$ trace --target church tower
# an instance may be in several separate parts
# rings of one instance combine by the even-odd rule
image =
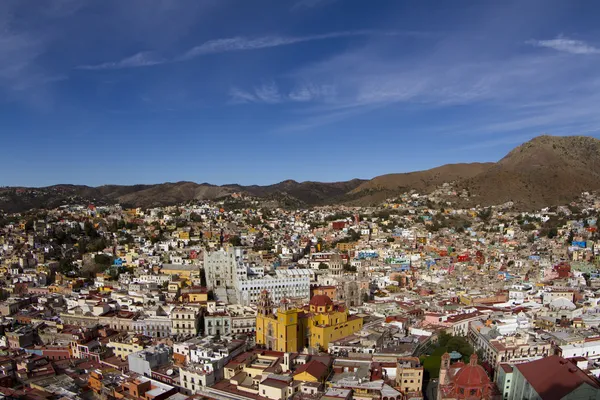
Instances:
[[[267,290],[263,290],[260,294],[257,304],[257,308],[258,314],[265,316],[271,316],[273,313],[273,305],[270,293]]]
[[[299,313],[297,309],[291,305],[290,300],[284,297],[281,301],[277,311],[277,321],[279,336],[276,350],[286,352],[298,352],[301,348],[301,341],[299,337],[300,332],[298,328],[299,320]]]
[[[439,386],[447,384],[449,382],[446,382],[449,377],[448,374],[450,370],[450,354],[446,353],[445,352],[443,356],[442,354],[442,363],[440,366]]]

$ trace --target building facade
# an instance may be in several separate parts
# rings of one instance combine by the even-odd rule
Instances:
[[[291,306],[290,302],[285,299],[281,301],[276,314],[273,313],[273,303],[268,292],[264,290],[258,304],[258,313],[256,319],[256,343],[264,346],[268,349],[286,352],[298,352],[307,347],[314,349],[327,349],[329,342],[348,336],[362,329],[363,321],[360,317],[350,316],[346,307],[341,304],[334,304],[330,298],[324,295],[317,295],[312,298],[307,309],[299,309]]]

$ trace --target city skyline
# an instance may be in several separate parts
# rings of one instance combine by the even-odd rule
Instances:
[[[62,183],[97,185],[189,181],[219,184],[270,184],[286,180],[331,182],[427,169],[447,163],[497,161],[511,148],[541,134],[598,136],[600,120],[597,114],[600,49],[594,18],[598,6],[554,1],[487,3],[464,1],[449,4],[382,1],[372,8],[359,1],[323,0],[276,1],[118,2],[50,1],[40,6],[31,1],[8,1],[0,3],[0,115],[4,153],[0,165],[5,171],[0,186],[44,186]]]

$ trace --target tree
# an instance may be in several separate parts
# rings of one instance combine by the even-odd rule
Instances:
[[[200,214],[193,212],[190,215],[190,220],[193,222],[202,222],[202,218]]]
[[[320,264],[319,262],[318,269],[322,270],[326,269],[330,269],[329,268],[328,264],[321,262]]]
[[[59,261],[58,270],[61,274],[71,274],[75,272],[76,268],[71,258],[64,258]]]
[[[25,224],[25,231],[28,231],[26,232],[33,230],[34,224],[34,220],[30,218],[30,219],[27,220]]]
[[[371,299],[370,298],[369,294],[365,292],[362,297],[363,303],[367,302]]]
[[[205,269],[203,268],[201,268],[200,271],[200,286],[205,287],[207,286],[207,282]]]
[[[487,222],[490,218],[492,214],[492,212],[490,208],[485,208],[487,209],[481,210],[478,214],[478,216],[482,221]]]
[[[352,229],[349,229],[347,233],[350,238],[350,241],[354,242],[359,240],[361,236],[360,233],[359,233]]]
[[[94,258],[94,262],[97,264],[108,266],[112,264],[112,257],[109,256],[105,254],[96,254]]]
[[[347,272],[356,272],[357,270],[356,266],[354,266],[350,264],[344,264],[343,269]]]
[[[240,237],[241,236],[236,235],[231,237],[230,237],[228,242],[233,246],[237,247],[242,246],[242,241]]]
[[[85,235],[91,238],[95,238],[99,236],[98,232],[90,221],[85,221],[84,226],[84,231]]]

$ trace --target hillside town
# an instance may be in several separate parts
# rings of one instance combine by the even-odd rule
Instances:
[[[411,191],[372,207],[333,205],[298,209],[276,206],[264,199],[237,192],[213,201],[196,201],[165,207],[129,208],[116,204],[73,204],[18,213],[0,213],[0,397],[37,400],[82,399],[182,400],[186,399],[271,400],[570,399],[600,399],[600,193],[584,192],[572,203],[525,212],[508,203],[486,207],[459,208],[478,199],[446,182],[428,195]]]

